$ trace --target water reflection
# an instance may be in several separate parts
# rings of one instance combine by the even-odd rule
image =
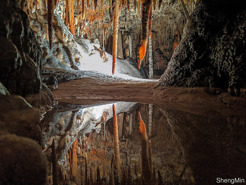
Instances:
[[[200,114],[185,110],[175,110],[165,107],[160,107],[134,103],[122,102],[114,103],[115,107],[115,115],[112,102],[102,105],[89,106],[85,105],[80,106],[70,105],[59,105],[45,116],[42,122],[43,128],[43,140],[44,150],[51,162],[52,147],[51,146],[53,139],[55,146],[55,151],[59,165],[57,165],[58,170],[57,177],[59,184],[156,184],[216,184],[216,177],[227,178],[236,178],[240,177],[246,179],[245,175],[246,167],[246,138],[245,133],[246,119],[244,115],[222,115],[218,113],[210,112],[206,114]],[[50,169],[50,181],[52,181],[52,169]],[[114,142],[118,137],[118,143]]]

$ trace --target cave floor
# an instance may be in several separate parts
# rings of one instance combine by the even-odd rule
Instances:
[[[206,88],[198,87],[194,88],[174,87],[168,87],[158,86],[158,80],[122,80],[111,78],[112,79],[92,78],[88,77],[69,81],[67,82],[60,83],[58,89],[54,90],[53,93],[55,100],[62,102],[73,104],[78,104],[82,105],[87,104],[93,104],[108,101],[117,101],[136,102],[150,104],[154,104],[160,107],[168,107],[177,110],[188,111],[206,115],[208,111],[214,111],[227,115],[229,111],[230,114],[244,115],[246,104],[246,97],[237,97],[229,95],[227,92],[220,92],[216,94],[209,93]]]

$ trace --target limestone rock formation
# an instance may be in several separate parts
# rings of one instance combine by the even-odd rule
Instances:
[[[41,142],[41,131],[39,127],[39,110],[31,107],[30,104],[27,103],[25,99],[19,96],[14,95],[8,96],[10,95],[0,95],[0,103],[1,101],[0,108],[1,115],[0,118],[0,132],[2,133],[6,133],[17,134],[15,135],[31,138],[39,142]]]
[[[0,136],[0,167],[1,165],[0,172],[0,184],[19,184],[32,185],[34,184],[45,185],[47,176],[46,158],[42,151],[40,146],[34,141],[30,139],[13,135],[7,134],[9,135],[4,135]]]
[[[246,75],[245,76],[246,64],[246,31],[246,7],[241,5],[240,1],[222,1],[220,0],[211,2],[205,0],[201,0],[191,16],[191,21],[187,24],[181,41],[176,50],[175,50],[167,69],[161,79],[161,85],[172,86],[188,86],[190,87],[199,86],[222,87],[220,88],[235,87],[233,88],[245,87]]]
[[[41,50],[36,40],[36,37],[33,31],[30,29],[27,15],[20,9],[17,6],[16,1],[11,1],[5,0],[0,2],[0,41],[1,43],[0,48],[2,55],[0,61],[0,80],[3,84],[8,90],[12,94],[18,94],[23,96],[34,93],[38,93],[40,89],[40,62],[42,54]]]

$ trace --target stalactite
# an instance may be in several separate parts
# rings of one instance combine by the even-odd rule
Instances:
[[[69,0],[66,0],[66,10],[65,23],[68,28],[69,28]]]
[[[103,0],[101,0],[101,9],[103,15]]]
[[[148,18],[148,31],[149,39],[151,37],[152,31],[151,33],[152,23],[152,8],[150,5],[150,12]]]
[[[121,162],[120,157],[119,144],[118,127],[117,116],[115,106],[113,103],[113,113],[114,129],[114,147],[115,163],[116,169],[118,178],[117,181],[120,181],[121,177]]]
[[[68,0],[69,15],[69,20],[70,32],[74,35],[75,34],[74,23],[74,9],[73,0]]]
[[[158,8],[160,9],[162,4],[162,0],[159,0],[159,7]]]
[[[93,181],[94,183],[93,176],[93,171],[91,166],[90,168],[90,175],[89,182],[90,184],[94,184]]]
[[[113,76],[115,72],[115,68],[117,56],[117,52],[118,36],[118,31],[119,23],[120,7],[120,0],[115,0],[114,7],[114,11],[113,15],[114,13],[113,28],[113,45],[112,52],[113,58],[112,71]]]
[[[121,7],[124,8],[125,6],[125,0],[121,0]]]
[[[78,12],[80,8],[79,3],[80,0],[77,0],[76,3],[76,8]]]
[[[190,17],[186,6],[183,0],[181,0],[181,3],[184,10],[185,15],[188,21],[189,20],[190,22]]]
[[[66,20],[66,0],[63,0],[63,17],[62,18],[65,23]],[[66,23],[65,24],[66,26]]]
[[[85,16],[85,0],[82,0],[82,18],[86,17]]]
[[[132,180],[131,171],[131,167],[129,163],[127,173],[127,183],[125,184],[129,185],[132,184]]]
[[[135,13],[136,11],[137,4],[136,0],[133,0],[133,5]]]
[[[160,171],[158,169],[158,185],[163,185],[162,177]]]
[[[154,11],[156,8],[156,0],[153,0],[152,3],[152,7]]]
[[[90,5],[89,0],[87,0],[87,9],[89,9]]]
[[[97,179],[96,180],[97,184],[100,184],[100,178],[101,180],[100,175],[100,170],[98,165],[97,167],[97,172],[96,177]]]
[[[97,4],[97,0],[94,0],[94,10],[96,11]]]
[[[137,0],[138,6],[138,14],[141,18],[141,0]]]
[[[186,163],[182,171],[181,172],[181,173],[177,182],[176,185],[179,185],[186,170],[187,166]]]
[[[50,50],[52,47],[52,34],[53,36],[52,31],[52,25],[53,13],[54,7],[53,0],[48,0],[48,27],[49,43]]]
[[[127,0],[127,7],[129,13],[130,10],[130,0]]]
[[[141,138],[141,155],[142,169],[143,183],[145,184],[149,184],[151,179],[151,171],[149,157],[149,147],[148,145],[149,143],[146,128],[144,121],[142,119],[140,112],[138,112],[139,118],[139,131]]]
[[[148,40],[147,36],[148,26],[149,18],[151,7],[151,0],[145,0],[142,6],[142,11],[141,28],[141,44],[139,48],[138,49],[138,57],[137,55],[138,63],[138,69],[140,69],[141,65],[142,62],[145,56],[146,51],[147,47]]]
[[[52,160],[52,171],[53,185],[58,185],[58,175],[57,162],[56,151],[55,146],[55,142],[53,138],[52,147],[52,152],[51,156]]]

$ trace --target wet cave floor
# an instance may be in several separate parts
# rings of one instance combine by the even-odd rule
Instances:
[[[72,182],[76,184],[203,184],[214,184],[222,179],[232,179],[237,178],[238,182],[242,182],[246,177],[246,117],[245,113],[246,97],[234,97],[225,92],[214,94],[209,93],[205,88],[158,87],[158,81],[152,80],[131,81],[107,79],[84,78],[59,84],[58,89],[53,91],[54,99],[59,101],[58,106],[45,116],[42,121],[45,151],[48,157],[52,155],[49,147],[54,139],[56,143],[57,158],[60,169],[60,180],[68,184]],[[120,172],[116,167],[114,135],[114,118],[112,107],[115,103],[118,125],[119,150],[121,165]],[[139,131],[139,112],[146,127],[147,140],[144,140]],[[148,154],[144,153],[145,149]]]

